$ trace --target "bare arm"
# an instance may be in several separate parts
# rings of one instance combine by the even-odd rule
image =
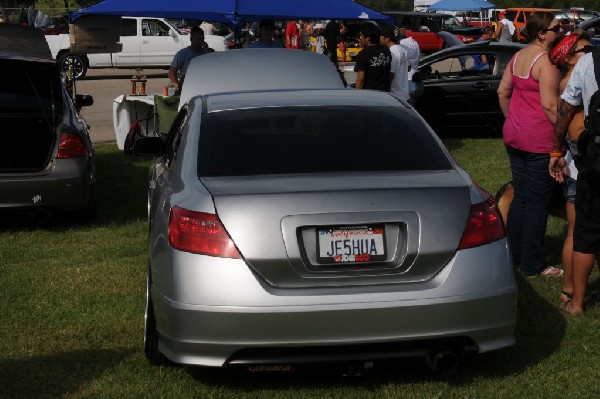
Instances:
[[[177,76],[177,69],[174,67],[170,67],[168,73],[168,77],[170,82],[174,85],[176,89],[179,89],[180,85],[180,83]]]
[[[364,87],[364,85],[365,71],[359,71],[358,70],[355,84],[355,88],[358,89],[363,89]]]
[[[567,131],[570,124],[577,110],[577,107],[572,105],[565,101],[566,100],[561,99],[558,108],[558,115],[555,126],[553,141],[552,152],[558,152],[562,151],[562,146],[565,132]]]
[[[560,74],[557,68],[552,65],[546,57],[538,61],[542,63],[539,70],[539,84],[541,100],[541,104],[548,119],[552,124],[556,124],[557,120],[558,93],[560,77]],[[566,131],[566,127],[562,131],[563,135]]]
[[[569,137],[573,142],[577,142],[580,135],[585,128],[584,121],[584,114],[582,109],[578,109],[573,118],[571,122],[568,126],[568,131]]]
[[[508,116],[510,101],[512,94],[512,70],[512,61],[505,69],[500,83],[497,91],[498,95],[499,103],[500,107],[505,118]]]
[[[558,108],[558,114],[554,132],[553,143],[551,153],[556,154],[562,153],[562,145],[565,132],[567,129],[576,112],[576,107],[561,99]],[[555,156],[551,155],[549,163],[549,173],[555,180],[562,183],[566,172],[566,164],[564,158],[561,156]]]
[[[499,21],[497,24],[497,27],[495,31],[494,30],[493,38],[499,39],[501,33],[503,28],[504,28],[504,24],[503,23]]]

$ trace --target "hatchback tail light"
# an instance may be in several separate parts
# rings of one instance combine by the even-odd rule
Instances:
[[[170,212],[169,229],[169,242],[172,247],[176,249],[188,252],[226,258],[239,258],[241,257],[233,242],[224,228],[217,215],[213,214],[192,211],[177,207],[173,207]]]
[[[464,249],[476,247],[496,241],[505,237],[506,233],[502,217],[493,199],[490,196],[486,201],[472,205],[469,214],[465,229],[459,245],[459,249]]]
[[[90,156],[90,152],[82,136],[78,134],[66,132],[62,132],[60,135],[59,148],[58,146],[57,158],[60,159],[73,158],[88,157]]]

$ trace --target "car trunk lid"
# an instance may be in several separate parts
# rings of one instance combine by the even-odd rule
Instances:
[[[213,177],[200,179],[212,195],[217,213],[247,264],[269,283],[277,287],[296,288],[335,286],[351,286],[390,283],[404,283],[428,280],[447,264],[455,253],[463,232],[470,206],[470,193],[468,183],[454,170],[439,171],[336,173],[277,176]],[[335,257],[343,255],[344,245],[357,248],[363,245],[369,248],[370,259]],[[350,249],[350,253],[357,251],[362,253],[361,249]]]

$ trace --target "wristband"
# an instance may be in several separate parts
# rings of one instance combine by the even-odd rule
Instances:
[[[563,156],[562,152],[556,151],[557,152],[552,151],[554,152],[550,152],[550,157],[561,157]]]

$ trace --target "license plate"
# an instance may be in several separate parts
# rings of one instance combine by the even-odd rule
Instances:
[[[358,226],[334,226],[319,228],[317,230],[318,262],[324,264],[336,263],[341,264],[380,261],[385,260],[386,256],[385,252],[384,225],[360,225]]]
[[[350,51],[347,53],[351,56],[356,56],[357,54],[357,52]]]

